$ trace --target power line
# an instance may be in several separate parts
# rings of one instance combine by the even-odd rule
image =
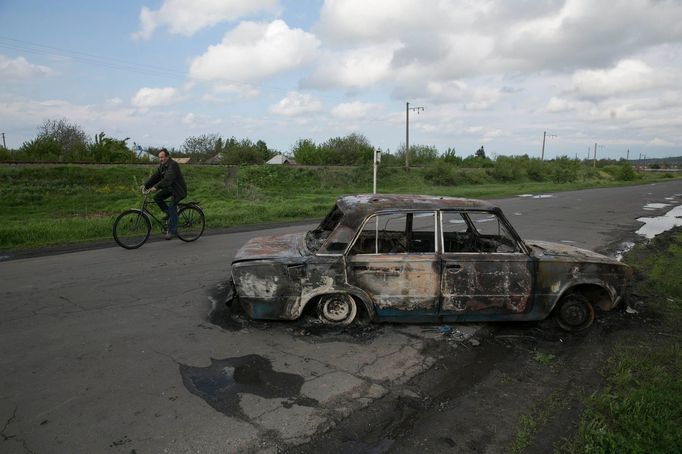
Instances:
[[[98,67],[158,77],[165,77],[182,81],[187,80],[187,72],[128,61],[112,57],[71,50],[17,39],[0,36],[0,48],[4,48],[39,55],[55,57],[66,57],[80,62]],[[272,92],[287,93],[293,89],[274,86],[251,84],[235,81],[225,81],[225,83],[239,87],[248,88],[255,88],[259,90]],[[328,95],[316,93],[318,97],[329,99],[341,99],[344,95]]]
[[[25,41],[0,36],[0,47],[40,55],[44,55],[54,57],[66,57],[84,63],[104,68],[120,70],[148,75],[181,78],[185,77],[185,73],[172,69],[159,67],[127,61],[111,57],[98,55]]]

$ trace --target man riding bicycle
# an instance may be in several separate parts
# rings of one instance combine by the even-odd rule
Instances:
[[[168,228],[165,237],[166,240],[170,240],[177,235],[177,225],[178,221],[177,208],[178,202],[187,196],[187,188],[178,163],[171,158],[169,152],[164,148],[160,148],[159,155],[160,165],[155,173],[148,179],[144,185],[144,189],[151,191],[158,191],[154,196],[154,200],[162,211],[167,214],[165,218],[168,220]],[[168,198],[171,199],[169,204],[165,203]]]

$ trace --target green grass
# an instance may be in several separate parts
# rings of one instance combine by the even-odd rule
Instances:
[[[559,409],[565,405],[560,395],[556,392],[551,394],[548,398],[535,405],[528,414],[524,414],[519,417],[514,438],[511,447],[511,454],[521,454],[530,446],[537,431],[540,426],[545,423],[548,418]],[[555,360],[552,357],[551,361]],[[553,357],[554,355],[548,355]]]
[[[607,386],[589,398],[576,435],[561,451],[575,453],[665,453],[682,452],[682,327],[682,228],[671,234],[658,237],[649,244],[640,245],[625,258],[634,267],[640,280],[636,291],[648,295],[647,304],[654,313],[661,317],[660,325],[656,326],[651,336],[644,338],[630,338],[620,346],[603,371]]]
[[[138,206],[141,198],[136,190],[154,170],[154,166],[111,165],[105,166],[51,165],[12,166],[3,164],[0,168],[0,213],[4,222],[0,226],[0,250],[13,250],[111,238],[111,226],[116,215],[126,208]],[[338,196],[344,194],[370,193],[372,189],[372,171],[371,167],[296,168],[277,166],[245,166],[231,169],[221,166],[186,166],[182,167],[189,187],[189,199],[199,200],[205,211],[208,229],[247,224],[320,218],[326,214]],[[409,172],[397,167],[380,167],[378,190],[383,193],[410,193],[482,198],[506,197],[526,193],[552,192],[598,186],[626,184],[605,179],[566,184],[532,182],[434,186],[424,178],[424,169],[414,168]],[[653,181],[647,174],[646,181]]]

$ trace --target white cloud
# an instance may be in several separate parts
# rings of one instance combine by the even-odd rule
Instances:
[[[319,112],[322,108],[321,102],[313,98],[311,95],[298,92],[290,92],[287,96],[274,105],[270,106],[269,111],[274,114],[286,116],[295,116],[307,113]]]
[[[160,9],[155,11],[143,6],[140,13],[140,30],[132,35],[134,39],[149,39],[158,27],[167,25],[172,33],[190,36],[203,28],[212,26],[224,21],[234,21],[242,17],[251,15],[261,12],[275,13],[278,9],[278,0],[165,0]]]
[[[328,52],[321,60],[314,74],[302,82],[304,86],[323,88],[335,87],[354,88],[363,88],[381,81],[391,75],[391,63],[394,53],[401,45],[396,42],[388,43],[360,48],[340,53]]]
[[[227,33],[220,44],[210,46],[206,52],[192,61],[190,68],[190,78],[200,81],[214,81],[224,83],[247,82],[272,76],[278,73],[296,68],[311,61],[316,54],[319,42],[315,36],[300,29],[291,29],[282,20],[276,20],[270,23],[243,22],[233,30]]]
[[[370,2],[363,0],[325,0],[320,15],[320,20],[316,28],[320,34],[338,42],[380,42],[393,40],[398,38],[410,41],[418,38],[417,34],[426,35],[443,30],[455,30],[472,23],[476,17],[489,8],[489,1],[467,1],[443,0],[425,3],[418,0],[374,0]]]
[[[444,82],[430,82],[425,85],[428,93],[434,101],[441,102],[460,102],[465,110],[485,110],[490,108],[502,98],[503,93],[499,88],[495,87],[483,86],[473,87],[462,81],[448,81]]]
[[[368,103],[357,101],[347,103],[342,103],[336,106],[332,109],[331,113],[335,118],[353,120],[357,120],[367,116],[371,112],[380,109],[381,106],[372,103]]]
[[[0,55],[0,78],[6,79],[22,79],[38,77],[44,77],[54,75],[54,71],[50,68],[45,66],[32,64],[30,63],[22,56],[12,59],[8,58],[3,55]]]
[[[590,70],[579,70],[573,76],[574,90],[578,96],[598,98],[624,94],[630,94],[650,89],[665,83],[665,81],[660,73],[655,73],[653,69],[643,61],[629,59],[620,61],[616,66],[610,69]]]
[[[116,107],[122,105],[123,101],[122,99],[117,97],[113,97],[105,100],[105,106],[114,107]]]
[[[507,60],[511,67],[531,69],[560,69],[590,66],[599,66],[621,60],[627,55],[645,48],[669,42],[677,42],[682,36],[682,29],[678,25],[682,19],[682,4],[678,2],[664,2],[653,0],[614,0],[607,2],[595,2],[591,0],[568,0],[560,6],[520,21],[511,21],[505,26],[501,24],[501,33],[497,34],[497,55]]]
[[[196,121],[196,116],[195,114],[190,112],[191,113],[186,114],[182,119],[182,123],[188,125],[193,125]]]
[[[139,108],[148,108],[172,104],[177,100],[177,90],[171,87],[159,88],[148,88],[146,87],[141,89],[135,94],[131,100],[132,105]]]
[[[669,147],[676,146],[678,145],[667,140],[661,139],[657,137],[649,141],[649,145],[656,146],[660,146]]]

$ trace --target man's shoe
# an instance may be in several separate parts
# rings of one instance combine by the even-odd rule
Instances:
[[[166,232],[165,236],[165,240],[170,240],[176,236],[176,234],[168,232]]]

